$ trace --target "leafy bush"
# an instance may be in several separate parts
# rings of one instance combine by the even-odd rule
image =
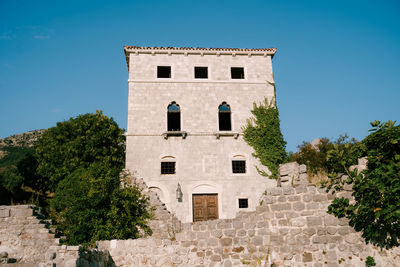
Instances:
[[[40,188],[40,183],[37,182],[38,178],[35,172],[36,166],[36,161],[34,157],[34,149],[29,147],[13,146],[1,148],[8,153],[4,157],[0,159],[0,185],[2,193],[0,199],[0,204],[4,205],[25,203],[29,202],[38,204],[37,193]],[[37,198],[33,199],[34,195]]]
[[[125,185],[122,189],[120,176],[125,160],[123,130],[119,128],[112,118],[108,118],[98,111],[94,114],[84,114],[64,122],[57,123],[57,126],[46,131],[36,144],[37,169],[44,179],[45,186],[54,193],[54,197],[51,201],[51,215],[56,223],[57,229],[65,234],[67,244],[82,244],[91,245],[97,240],[118,238],[125,239],[138,237],[142,234],[150,234],[151,230],[145,223],[151,216],[147,208],[148,200],[137,187]]]
[[[303,142],[303,144],[298,147],[300,150],[293,155],[293,159],[300,164],[306,164],[311,175],[315,175],[319,173],[339,175],[347,173],[347,168],[353,165],[357,164],[357,160],[363,155],[363,147],[354,138],[350,139],[347,135],[340,135],[338,139],[332,142],[327,138],[321,138],[319,143],[316,148],[311,144],[307,142]]]
[[[369,255],[366,259],[365,266],[367,267],[376,266],[376,264],[374,258],[370,256]]]
[[[365,138],[362,143],[366,150],[368,162],[367,169],[357,175],[357,171],[351,172],[349,177],[345,182],[349,184],[353,184],[353,190],[354,203],[350,203],[346,198],[335,198],[331,205],[329,206],[328,211],[338,217],[345,217],[349,219],[350,225],[354,227],[356,231],[361,231],[367,243],[371,243],[380,247],[384,247],[388,248],[399,246],[400,226],[400,126],[391,121],[384,123],[377,121],[370,124],[373,128],[370,135]]]
[[[285,147],[286,143],[283,138],[280,128],[279,112],[273,103],[269,103],[267,99],[264,99],[264,103],[260,103],[260,106],[254,103],[252,113],[254,117],[247,120],[247,125],[243,128],[244,140],[255,150],[254,157],[258,158],[263,165],[268,167],[268,168],[271,173],[270,178],[277,179],[279,165],[285,161],[286,155]],[[261,174],[266,175],[266,173],[259,170]]]
[[[118,167],[122,168],[124,163],[124,141],[123,130],[119,128],[117,124],[113,119],[103,115],[101,111],[98,111],[94,114],[88,113],[66,121],[57,123],[57,126],[49,129],[42,136],[36,144],[36,156],[38,160],[37,172],[44,178],[44,182],[50,191],[54,192],[59,182],[80,167],[85,168],[94,162],[101,161],[109,164],[114,167]]]
[[[87,168],[81,167],[77,169],[65,179],[61,180],[57,187],[54,198],[51,202],[52,213],[57,223],[57,229],[65,234],[67,238],[66,243],[74,245],[81,244],[86,244],[93,245],[96,240],[121,239],[136,238],[140,236],[142,229],[146,234],[151,234],[151,230],[146,224],[146,220],[151,217],[147,209],[148,199],[142,195],[139,189],[135,186],[130,186],[120,187],[119,174],[121,170],[102,164],[100,161],[92,164]]]

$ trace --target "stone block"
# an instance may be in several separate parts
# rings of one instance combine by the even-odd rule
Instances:
[[[335,227],[327,227],[326,230],[327,228],[327,233],[331,235],[333,235],[337,232],[337,228]]]
[[[312,226],[318,226],[322,225],[322,219],[321,217],[317,217],[309,216],[311,217],[307,217],[306,216],[307,224],[309,227]]]
[[[296,194],[306,193],[307,191],[307,187],[303,185],[299,185],[301,186],[298,186],[295,188]]]
[[[270,207],[272,211],[278,211],[287,210],[291,210],[291,204],[289,203],[281,203],[279,204],[272,204]]]
[[[324,194],[317,194],[313,196],[313,201],[316,202],[322,202],[327,201],[327,196]]]
[[[307,166],[305,164],[301,164],[300,166],[299,164],[299,172],[302,173],[306,173],[307,171]]]
[[[334,235],[332,236],[327,236],[328,240],[327,238],[328,243],[332,243],[337,244],[341,243],[343,241],[343,237],[342,236]]]
[[[306,235],[298,235],[296,238],[297,243],[303,245],[303,246],[306,245],[310,244],[310,237]]]
[[[211,256],[211,261],[216,262],[220,262],[222,259],[220,255],[215,255],[215,254]]]
[[[223,235],[229,237],[234,237],[236,232],[236,230],[234,229],[226,229],[228,230],[223,230]]]
[[[9,217],[10,215],[10,210],[8,209],[0,209],[0,218],[2,218]]]
[[[272,188],[269,188],[267,192],[269,192],[267,193],[273,196],[276,196],[283,195],[283,189],[279,187],[274,188],[276,187]]]
[[[264,196],[263,200],[263,204],[272,204],[276,202],[276,201],[275,197],[271,196]]]
[[[350,231],[349,226],[343,226],[345,227],[341,227],[338,229],[338,233],[341,235],[346,235],[350,233]]]
[[[312,254],[313,253],[308,252],[304,252],[302,256],[303,256],[303,262],[312,262],[313,259]]]
[[[279,226],[288,226],[288,220],[286,219],[282,219],[278,221]]]
[[[293,210],[298,211],[304,210],[305,206],[305,204],[301,202],[294,202],[293,205]]]
[[[311,203],[307,203],[306,205],[306,209],[310,210],[314,210],[319,209],[320,205],[318,202],[313,202]]]
[[[312,238],[312,242],[315,244],[326,244],[328,240],[327,237],[328,236],[315,236]]]
[[[277,199],[278,202],[286,202],[286,197],[284,196],[279,196]]]
[[[338,225],[338,219],[335,217],[331,215],[327,215],[326,217],[325,215],[325,225],[328,226],[334,226]]]
[[[307,194],[303,195],[303,201],[306,202],[311,202],[313,198],[313,195],[311,194]]]
[[[306,219],[302,217],[298,217],[298,218],[291,219],[290,222],[291,225],[297,227],[301,227],[305,225],[306,223]]]
[[[283,190],[284,195],[291,195],[295,194],[295,191],[293,187],[284,187]]]
[[[360,238],[358,234],[356,233],[352,233],[350,234],[349,234],[344,237],[346,242],[350,244],[354,244],[359,242],[360,240]]]
[[[310,236],[314,236],[312,235],[316,234],[316,229],[314,228],[306,228],[305,230],[304,228],[304,233]]]
[[[251,239],[251,244],[255,245],[256,246],[262,246],[263,244],[263,238],[260,236],[256,236]]]
[[[300,201],[301,197],[298,195],[290,195],[287,197],[288,201],[292,202],[296,201]]]
[[[232,238],[228,237],[224,237],[220,239],[220,242],[222,246],[231,246],[232,244]]]
[[[15,207],[11,208],[10,212],[10,216],[13,217],[28,217],[33,215],[33,210],[30,208],[21,208],[17,206],[18,207]]]
[[[198,241],[200,239],[207,239],[210,235],[210,233],[208,232],[197,232],[197,237]]]
[[[288,175],[294,173],[298,173],[299,171],[299,164],[296,162],[289,162],[291,163],[281,164],[279,167],[279,175],[282,176]]]
[[[233,266],[232,262],[228,259],[229,260],[225,260],[224,263],[224,267],[232,267]]]
[[[285,212],[285,215],[287,219],[290,219],[299,217],[300,215],[299,213],[290,211],[286,211],[288,212]]]
[[[213,237],[207,239],[207,245],[211,247],[219,246],[218,245],[219,243],[217,238],[211,238]]]

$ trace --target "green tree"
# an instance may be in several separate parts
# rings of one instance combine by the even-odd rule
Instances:
[[[259,159],[262,164],[267,167],[271,173],[270,178],[277,179],[279,164],[284,162],[287,155],[285,149],[286,143],[283,138],[280,127],[279,112],[274,102],[270,102],[265,98],[263,103],[258,104],[254,103],[252,113],[255,116],[247,120],[247,125],[243,128],[244,135],[244,139],[254,150],[253,156]],[[266,175],[266,173],[260,170],[258,170],[261,174]]]
[[[57,123],[57,126],[46,131],[36,144],[37,169],[48,189],[54,193],[54,197],[50,202],[50,213],[56,224],[58,230],[65,234],[67,244],[83,244],[92,245],[96,240],[121,238],[125,239],[138,237],[142,234],[151,234],[151,229],[145,224],[151,216],[148,210],[148,200],[136,186],[128,186],[125,182],[121,188],[121,174],[125,160],[123,130],[110,118],[98,111],[94,114],[84,114],[64,122]]]
[[[346,135],[340,135],[336,140],[332,141],[327,138],[321,138],[319,143],[316,148],[311,144],[307,142],[303,142],[298,148],[300,150],[293,155],[293,159],[300,164],[306,164],[310,175],[316,175],[317,173],[330,174],[330,176],[340,176],[347,173],[347,168],[353,165],[357,164],[357,160],[361,157],[363,152],[362,148],[362,144],[358,143],[354,138],[350,138]]]
[[[384,123],[377,121],[371,123],[372,128],[371,133],[362,142],[365,147],[368,161],[367,169],[357,175],[357,171],[353,171],[345,182],[353,185],[353,191],[354,203],[350,203],[349,199],[341,198],[336,198],[328,208],[328,212],[333,214],[338,217],[345,217],[349,219],[350,225],[354,227],[356,231],[361,231],[367,243],[371,243],[380,247],[384,247],[389,248],[399,246],[400,228],[400,126],[391,121]]]
[[[0,159],[0,184],[1,190],[0,204],[7,205],[12,204],[25,203],[29,202],[38,204],[37,192],[40,188],[40,183],[36,183],[38,178],[35,172],[36,166],[36,161],[34,157],[34,149],[30,147],[18,146],[8,146],[1,149],[7,153],[4,157]],[[36,196],[34,200],[32,197]]]
[[[37,173],[44,178],[43,183],[50,191],[54,192],[59,182],[80,167],[85,168],[94,162],[100,161],[107,163],[114,167],[122,168],[124,163],[124,141],[123,130],[119,128],[117,124],[113,119],[103,115],[101,111],[97,111],[93,114],[89,113],[72,118],[67,121],[57,123],[57,126],[49,129],[43,134],[36,144],[36,157],[38,161]]]
[[[95,162],[87,168],[81,167],[77,169],[65,179],[61,180],[57,187],[54,198],[51,202],[52,213],[54,218],[57,223],[57,229],[66,235],[66,243],[74,245],[81,244],[93,245],[96,240],[124,239],[141,237],[141,230],[146,234],[151,234],[151,230],[146,224],[147,219],[152,218],[147,208],[148,204],[148,198],[142,195],[139,189],[135,186],[128,186],[120,187],[120,182],[119,178],[120,170],[104,164],[101,162]]]

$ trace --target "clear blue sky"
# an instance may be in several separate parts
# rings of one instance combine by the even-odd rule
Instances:
[[[287,148],[293,152],[303,140],[310,141],[317,137],[335,138],[345,133],[360,140],[368,134],[369,122],[376,120],[400,120],[400,1],[354,1],[350,0],[322,1],[235,1],[208,1],[153,1],[84,1],[0,0],[0,138],[31,130],[52,127],[59,121],[99,109],[116,120],[122,128],[126,128],[127,111],[128,77],[123,51],[123,45],[262,48],[277,47],[278,51],[273,62],[282,131],[288,143]]]

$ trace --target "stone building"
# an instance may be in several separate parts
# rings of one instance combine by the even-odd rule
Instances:
[[[242,128],[250,117],[254,102],[260,103],[265,97],[271,101],[275,97],[273,84],[272,58],[276,52],[276,48],[259,49],[190,48],[125,46],[124,50],[129,72],[129,92],[126,158],[126,168],[139,177],[143,178],[149,188],[157,193],[168,209],[172,212],[183,222],[189,222],[220,218],[234,218],[239,211],[253,211],[259,204],[259,199],[267,187],[274,186],[275,182],[260,175],[255,167],[263,168],[256,159],[252,157],[252,150],[243,139]]]

